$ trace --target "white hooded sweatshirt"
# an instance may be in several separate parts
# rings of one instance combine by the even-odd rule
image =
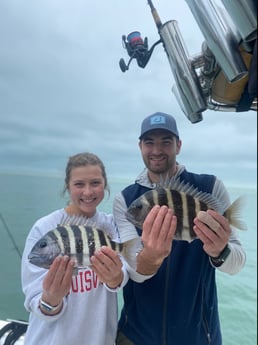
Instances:
[[[124,278],[122,283],[118,289],[112,290],[108,288],[105,284],[100,283],[97,276],[90,268],[80,269],[77,275],[72,277],[72,286],[69,295],[63,299],[63,306],[61,311],[57,315],[51,316],[43,314],[39,308],[39,303],[42,293],[42,283],[48,269],[40,268],[30,263],[27,258],[32,248],[37,241],[50,230],[54,229],[67,215],[64,209],[60,209],[38,220],[32,228],[27,238],[22,259],[22,288],[25,295],[25,301],[24,305],[27,311],[30,312],[28,328],[25,337],[25,345],[113,345],[115,341],[117,326],[118,311],[117,296],[116,292],[124,286],[128,279],[127,264],[122,258]],[[113,216],[97,211],[95,215],[90,220],[96,223],[108,225],[109,234],[113,239],[117,238],[117,235],[113,220]]]

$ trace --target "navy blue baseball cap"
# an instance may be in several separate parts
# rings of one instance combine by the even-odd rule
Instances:
[[[139,139],[141,140],[146,133],[153,130],[158,129],[162,129],[166,130],[170,132],[179,139],[179,135],[176,122],[173,116],[170,115],[165,113],[159,112],[153,113],[155,114],[150,115],[143,120],[141,127],[141,133]]]

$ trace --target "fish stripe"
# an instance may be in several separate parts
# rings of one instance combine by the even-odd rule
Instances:
[[[74,232],[71,226],[67,226],[66,228],[68,236],[69,245],[70,249],[70,254],[73,253],[77,253],[76,250],[76,240]]]
[[[71,230],[73,231],[75,243],[74,249],[75,249],[74,253],[76,253],[76,255],[78,266],[83,266],[83,260],[84,252],[83,254],[84,249],[84,245],[82,236],[82,232],[79,226],[75,225],[71,225]]]
[[[59,243],[58,238],[59,240],[60,236],[58,232],[57,235],[55,231],[49,231],[46,236],[48,237],[53,241],[54,241],[58,242],[58,245]]]
[[[174,208],[174,212],[177,217],[177,228],[176,233],[179,238],[183,237],[182,236],[183,226],[183,211],[182,207],[183,207],[181,194],[177,191],[172,190],[174,191],[169,191],[172,195],[173,204]]]
[[[172,193],[171,194],[169,190],[166,190],[166,192],[167,204],[169,207],[170,208],[174,210],[174,205]],[[166,206],[166,203],[164,203],[165,204]]]
[[[67,230],[67,226],[59,226],[61,227],[57,227],[57,232],[59,233],[60,237],[60,242],[62,242],[63,246],[63,254],[66,255],[70,256],[71,250],[70,245],[70,241],[69,234]]]
[[[190,208],[189,201],[190,201],[185,193],[180,193],[181,198],[182,202],[182,227],[181,238],[189,238],[190,240],[189,234],[189,230],[191,226],[189,222],[189,213],[190,211],[189,206]]]
[[[124,247],[123,243],[121,243],[113,241],[110,239],[110,245],[113,250],[117,252],[121,252],[120,253],[123,251]]]
[[[65,249],[63,241],[59,231],[57,227],[53,232],[49,232],[49,236],[50,234],[51,238],[53,234],[53,239],[57,242],[60,248],[61,254],[64,255],[65,253]]]
[[[153,206],[156,205],[167,205],[168,203],[167,194],[166,189],[160,189],[159,191],[157,190],[152,190],[153,195],[155,196],[154,198],[154,202]]]
[[[160,194],[156,191],[158,190],[152,190],[153,200],[153,206],[155,205],[159,205],[160,203]],[[148,200],[148,203],[151,204],[150,200]]]
[[[192,197],[188,195],[187,196],[188,214],[188,222],[189,232],[190,238],[193,238],[197,236],[193,230],[193,221],[194,219],[197,215],[197,210],[199,207],[199,200]]]
[[[80,230],[81,234],[82,244],[82,252],[84,261],[83,262],[83,266],[86,266],[90,264],[89,259],[88,261],[89,255],[89,251],[88,240],[88,236],[87,231],[85,226],[78,226]]]
[[[110,247],[115,251],[119,251],[119,246],[113,241],[111,239],[108,235],[104,235],[107,237],[109,244]]]
[[[93,254],[94,256],[94,253],[96,249],[95,237],[94,236],[93,228],[92,228],[88,226],[84,227],[86,228],[88,241],[87,242],[89,243],[87,243],[89,251],[89,259]]]
[[[120,247],[113,241],[110,241],[110,245],[113,250],[116,251],[120,251]]]
[[[100,231],[97,231],[98,236],[100,245],[99,247],[104,246],[109,246],[108,239],[105,235],[104,232]]]

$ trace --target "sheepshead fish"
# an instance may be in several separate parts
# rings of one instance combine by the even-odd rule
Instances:
[[[158,205],[165,205],[174,210],[174,213],[177,217],[177,227],[174,239],[179,240],[184,240],[190,242],[196,239],[197,237],[193,229],[193,221],[200,211],[205,211],[208,209],[212,209],[225,216],[231,225],[242,230],[246,230],[246,225],[238,218],[240,209],[242,205],[243,198],[236,199],[227,210],[223,210],[220,202],[208,193],[202,192],[187,183],[176,181],[173,186],[164,187],[159,186],[155,189],[148,191],[132,202],[127,210],[126,215],[127,220],[137,227],[142,228],[143,223],[147,215],[153,206]]]
[[[60,225],[46,233],[33,247],[28,257],[29,262],[37,266],[48,269],[56,257],[66,255],[75,260],[75,268],[84,268],[91,265],[90,258],[95,252],[103,246],[107,246],[111,248],[122,255],[132,267],[136,267],[136,254],[142,246],[140,236],[124,243],[119,243],[111,240],[111,238],[102,230],[90,225]]]

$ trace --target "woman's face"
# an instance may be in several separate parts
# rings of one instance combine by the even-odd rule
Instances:
[[[80,213],[83,213],[84,216],[91,217],[96,213],[96,209],[99,204],[103,199],[105,194],[105,180],[102,174],[101,168],[97,165],[85,165],[87,166],[76,167],[71,170],[71,175],[68,187],[72,204],[73,204]]]

